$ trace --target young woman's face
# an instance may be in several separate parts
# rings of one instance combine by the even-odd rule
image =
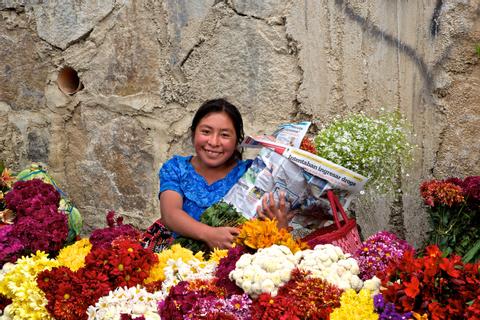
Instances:
[[[194,132],[193,143],[196,153],[200,161],[205,165],[212,168],[221,166],[227,163],[234,153],[236,149],[237,138],[233,122],[225,112],[215,112],[208,114],[200,120]]]

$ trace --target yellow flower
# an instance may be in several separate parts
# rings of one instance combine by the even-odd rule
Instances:
[[[199,251],[194,255],[192,251],[185,248],[178,244],[174,244],[170,249],[164,250],[157,254],[158,258],[158,262],[151,268],[149,277],[144,281],[146,284],[157,281],[163,281],[165,278],[164,269],[167,265],[168,259],[173,259],[175,260],[180,259],[184,262],[187,262],[192,259],[195,258],[201,261],[204,261],[203,252]]]
[[[210,254],[210,256],[209,261],[213,261],[217,263],[223,258],[227,256],[228,254],[228,250],[224,249],[222,249],[214,248],[214,249]]]
[[[60,250],[58,257],[57,255],[57,260],[60,266],[65,266],[72,270],[72,271],[76,271],[81,268],[85,265],[85,258],[91,250],[92,246],[88,238],[83,238],[68,246]]]
[[[37,274],[44,270],[50,270],[54,267],[58,267],[58,262],[55,260],[48,259],[47,254],[38,250],[35,255],[18,259],[14,265],[6,271],[0,284],[0,293],[11,299],[12,302],[8,309],[8,316],[15,319],[53,319],[49,314],[45,307],[47,303],[44,293],[38,288],[36,280]]]
[[[278,229],[276,220],[267,219],[263,220],[254,219],[244,223],[241,227],[240,233],[236,239],[236,243],[242,245],[255,249],[266,248],[271,246],[274,244],[287,246],[293,253],[308,248],[307,244],[303,242],[294,240],[291,234],[285,229]]]
[[[371,295],[371,291],[363,289],[357,294],[354,289],[348,289],[342,294],[341,299],[341,306],[335,309],[330,315],[330,320],[378,320],[378,314],[374,310],[373,299]]]
[[[426,314],[421,315],[415,312],[412,312],[412,314],[415,320],[428,320],[428,315]]]

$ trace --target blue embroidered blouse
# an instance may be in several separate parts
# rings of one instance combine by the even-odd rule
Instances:
[[[166,190],[170,190],[178,192],[183,198],[183,210],[198,221],[203,211],[221,199],[245,172],[251,164],[252,160],[237,161],[237,165],[223,178],[209,185],[205,179],[197,173],[191,163],[192,156],[182,156],[174,155],[171,159],[164,163],[159,171],[160,187],[160,193]]]

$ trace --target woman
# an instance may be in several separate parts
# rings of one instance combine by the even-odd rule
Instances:
[[[220,200],[246,171],[252,160],[243,161],[239,145],[242,141],[244,136],[243,125],[241,114],[235,106],[223,99],[206,101],[196,112],[191,125],[192,142],[195,150],[195,156],[175,156],[166,162],[159,171],[160,185],[160,198],[161,220],[163,224],[173,231],[186,237],[203,241],[211,248],[229,248],[240,231],[235,227],[212,227],[199,222],[200,216],[204,210]],[[288,227],[287,214],[284,196],[280,197],[278,207],[273,200],[273,194],[267,206],[267,196],[263,200],[263,207],[256,209],[260,217],[277,218],[279,227]]]

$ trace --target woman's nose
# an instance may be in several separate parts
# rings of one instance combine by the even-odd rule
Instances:
[[[214,146],[218,146],[219,144],[219,136],[216,134],[212,134],[209,139],[209,141],[208,141],[210,145]]]

